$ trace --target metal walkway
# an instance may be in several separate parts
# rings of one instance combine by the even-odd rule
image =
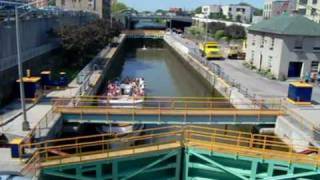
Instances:
[[[130,101],[135,105],[121,105],[116,106],[109,104],[114,99],[110,99],[107,97],[80,97],[82,98],[70,99],[58,99],[53,101],[54,111],[62,114],[65,121],[72,122],[106,123],[132,123],[155,124],[275,124],[277,116],[284,114],[282,107],[281,100],[277,99],[271,99],[255,100],[253,104],[240,101],[236,102],[231,102],[225,99],[203,98],[181,98],[149,97],[130,99]],[[244,108],[234,108],[234,105]]]
[[[275,136],[270,136],[195,126],[172,126],[160,128],[147,129],[119,135],[111,139],[111,134],[106,134],[73,138],[52,140],[34,144],[26,144],[21,147],[25,153],[20,157],[26,164],[23,174],[35,174],[36,171],[41,170],[41,176],[60,177],[75,179],[110,179],[137,179],[155,177],[156,180],[158,175],[164,179],[179,179],[182,174],[183,179],[200,178],[210,179],[214,178],[219,179],[281,179],[305,177],[318,179],[320,172],[319,168],[320,162],[319,149],[311,147],[303,153],[297,153],[292,150],[293,144],[287,145],[277,140]]]

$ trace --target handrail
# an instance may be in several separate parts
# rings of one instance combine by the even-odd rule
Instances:
[[[27,148],[31,148],[48,147],[49,144],[55,144],[59,143],[64,144],[69,144],[71,140],[72,141],[74,142],[72,143],[81,142],[81,140],[86,140],[94,138],[106,138],[111,136],[114,138],[120,138],[125,135],[130,135],[140,133],[146,133],[150,132],[154,133],[156,131],[170,131],[175,130],[179,128],[179,126],[167,126],[165,127],[156,128],[144,129],[136,130],[132,132],[121,133],[115,134],[107,133],[96,135],[82,136],[78,137],[66,138],[57,139],[47,140],[41,142],[35,143],[25,143],[20,146],[21,151],[22,153],[22,149]]]
[[[54,118],[54,112],[52,107],[37,123],[33,128],[24,138],[23,142],[26,143],[30,143],[32,138],[36,133],[38,131],[40,135],[40,132],[41,130],[49,127],[49,125]],[[45,127],[42,127],[42,124],[45,124]]]
[[[224,149],[229,151],[223,153],[233,153],[258,157],[275,158],[286,161],[311,164],[318,166],[320,164],[318,155],[312,156],[297,153],[293,151],[293,144],[287,145],[280,141],[276,141],[277,136],[270,136],[239,132],[231,130],[220,131],[222,129],[194,126],[174,126],[171,131],[163,131],[167,128],[161,128],[149,129],[149,133],[142,135],[129,136],[111,139],[102,139],[86,142],[77,142],[58,145],[50,141],[43,142],[44,146],[32,145],[24,146],[24,148],[37,148],[27,165],[30,166],[30,163],[35,163],[33,159],[39,158],[39,162],[40,164],[44,162],[62,158],[75,157],[86,155],[91,155],[114,151],[120,151],[126,149],[133,150],[140,147],[149,147],[155,145],[176,142],[182,142],[181,146],[190,147],[204,147],[211,150]],[[319,154],[320,150],[314,147],[309,147],[308,150]],[[52,154],[51,150],[56,150],[60,152],[64,155]],[[141,141],[140,145],[135,145],[136,141]],[[155,130],[159,130],[159,132],[155,132]],[[85,136],[89,138],[93,136]]]
[[[241,100],[233,100],[233,102],[221,100],[217,101],[213,99],[208,98],[200,99],[186,98],[182,99],[176,98],[163,98],[141,97],[133,97],[129,98],[134,102],[138,102],[139,99],[141,104],[135,106],[134,108],[154,108],[161,109],[165,108],[176,109],[180,108],[181,109],[236,109],[233,107],[239,105],[245,107],[241,109],[273,109],[282,110],[282,99],[271,99],[271,101],[268,99],[255,99],[250,102],[248,102]],[[99,107],[110,108],[114,108],[109,102],[117,98],[105,97],[79,97],[77,98],[68,98],[56,99],[52,100],[53,106],[60,108],[66,107],[95,108]]]

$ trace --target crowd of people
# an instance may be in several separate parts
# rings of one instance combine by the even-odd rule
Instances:
[[[144,78],[136,78],[132,79],[127,77],[122,81],[121,82],[117,81],[112,82],[108,82],[107,91],[107,93],[106,91],[108,97],[117,97],[125,95],[136,97],[141,96],[145,96]]]

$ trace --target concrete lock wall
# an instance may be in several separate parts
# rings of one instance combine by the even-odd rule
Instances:
[[[50,34],[50,31],[66,25],[79,25],[84,24],[96,17],[90,14],[76,15],[78,14],[66,14],[68,15],[63,15],[51,17],[43,17],[27,19],[20,19],[20,32],[22,52],[22,59],[24,63],[24,69],[29,68],[33,69],[36,68],[40,68],[42,64],[46,63],[46,54],[59,47],[58,39]],[[0,86],[5,88],[0,88],[0,105],[4,103],[2,102],[12,96],[15,85],[15,82],[18,77],[17,69],[16,40],[15,21],[14,20],[7,22],[2,22],[0,25]]]

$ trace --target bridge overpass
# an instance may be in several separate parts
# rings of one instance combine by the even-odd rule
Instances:
[[[203,179],[267,179],[271,180],[296,178],[319,179],[320,172],[319,168],[320,162],[319,154],[320,150],[311,146],[303,153],[293,151],[293,144],[287,145],[280,141],[275,136],[271,136],[197,126],[170,126],[166,127],[135,131],[130,133],[120,134],[110,139],[111,134],[104,134],[72,138],[51,140],[21,146],[21,160],[26,164],[22,174],[33,176],[37,171],[41,171],[41,178],[95,179],[162,179]]]
[[[137,16],[129,15],[127,16],[126,17],[126,23],[127,28],[132,29],[134,28],[135,24],[142,20],[165,20],[166,22],[166,26],[169,27],[181,29],[185,29],[183,28],[186,27],[191,26],[193,21],[192,17],[186,16],[156,16],[158,15],[147,16],[135,15]]]
[[[91,123],[132,123],[155,124],[275,124],[277,116],[285,114],[282,108],[282,103],[281,99],[269,99],[253,100],[254,104],[233,100],[234,102],[220,98],[196,98],[150,97],[138,97],[135,99],[127,99],[136,105],[124,106],[115,106],[109,103],[114,99],[106,97],[82,97],[80,98],[69,98],[53,100],[53,108],[55,112],[62,114],[64,120],[68,122]],[[241,107],[243,108],[234,108],[234,106]]]
[[[133,15],[129,16],[130,19],[134,21],[139,20],[155,20],[159,19],[168,20],[179,21],[192,23],[192,19],[193,20],[191,16],[165,16],[167,15],[161,16],[156,15],[148,16],[140,16],[142,15],[132,16]]]

